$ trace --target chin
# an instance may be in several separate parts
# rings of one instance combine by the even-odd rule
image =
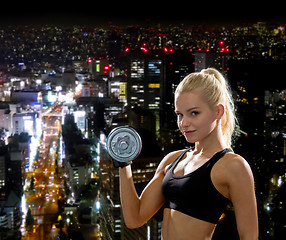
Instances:
[[[186,141],[189,143],[193,144],[204,140],[205,138],[206,140],[207,135],[206,137],[202,137],[188,136],[190,137],[185,136]]]
[[[192,143],[193,144],[199,141],[197,139],[189,138],[185,137],[185,138],[188,143]]]

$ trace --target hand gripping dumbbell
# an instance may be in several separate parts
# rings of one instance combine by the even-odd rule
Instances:
[[[136,130],[130,127],[117,127],[112,130],[108,136],[107,141],[107,150],[113,161],[115,167],[124,167],[132,163],[132,160],[136,159],[140,153],[142,148],[142,143],[140,135],[138,134]]]

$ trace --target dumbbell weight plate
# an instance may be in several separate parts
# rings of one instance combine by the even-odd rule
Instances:
[[[107,150],[109,154],[113,159],[118,161],[121,162],[128,162],[133,160],[140,154],[142,146],[142,143],[140,135],[136,132],[136,130],[130,127],[117,127],[112,130],[108,136],[107,141]]]

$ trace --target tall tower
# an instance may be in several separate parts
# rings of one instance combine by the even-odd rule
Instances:
[[[142,107],[140,108],[151,110],[156,118],[156,132],[159,132],[160,126],[160,120],[161,86],[164,80],[163,69],[163,61],[161,55],[154,53],[134,52],[129,54],[128,58],[129,62],[127,82],[127,101],[128,105]]]
[[[173,94],[176,87],[181,80],[188,74],[194,71],[194,56],[188,52],[178,51],[152,50],[154,51],[139,51],[129,52],[127,56],[128,60],[127,83],[127,103],[131,106],[137,106],[152,111],[156,118],[156,132],[159,133],[162,128],[176,128],[171,120],[171,119],[175,120],[173,105],[174,99]]]

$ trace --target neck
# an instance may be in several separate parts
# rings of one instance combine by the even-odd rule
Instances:
[[[205,138],[195,143],[195,151],[198,152],[205,153],[203,152],[210,153],[218,152],[228,147],[224,139],[220,125],[219,125]]]

